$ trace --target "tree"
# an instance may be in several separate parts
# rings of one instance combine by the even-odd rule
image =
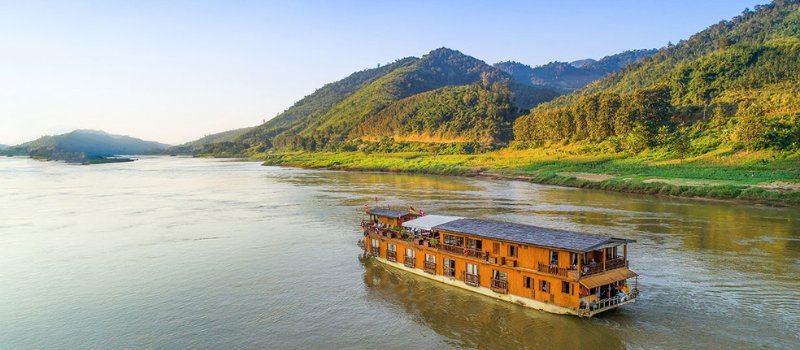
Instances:
[[[736,132],[737,138],[747,149],[752,150],[766,146],[767,121],[764,114],[763,108],[758,104],[750,102],[744,102],[739,105],[738,110],[736,114],[737,126]]]
[[[726,122],[727,124],[727,119],[725,115],[725,111],[721,104],[717,104],[714,109],[712,114],[711,125],[713,129],[720,130],[725,126]]]

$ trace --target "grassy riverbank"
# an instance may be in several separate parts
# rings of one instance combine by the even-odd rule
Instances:
[[[556,149],[505,150],[471,155],[436,155],[412,152],[403,153],[321,152],[283,153],[266,155],[265,165],[276,165],[312,168],[371,171],[407,172],[451,175],[484,176],[529,181],[539,183],[625,192],[676,196],[742,200],[773,204],[800,205],[800,152],[775,152],[769,151],[750,152],[730,149],[724,149],[693,158],[674,159],[656,152],[647,152],[633,156],[623,153],[597,155],[584,153],[574,148],[565,147]]]

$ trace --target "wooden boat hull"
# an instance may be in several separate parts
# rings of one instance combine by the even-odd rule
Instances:
[[[546,303],[528,298],[510,294],[497,293],[489,288],[483,287],[477,287],[469,285],[464,282],[454,278],[441,275],[435,275],[416,268],[410,268],[401,263],[393,262],[387,260],[383,258],[370,255],[373,258],[382,263],[392,267],[452,286],[484,295],[493,298],[513,303],[522,306],[555,314],[582,316],[592,316],[590,315],[583,315],[577,310]]]

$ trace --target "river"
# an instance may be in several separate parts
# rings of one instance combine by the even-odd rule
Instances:
[[[79,166],[20,158],[0,158],[0,349],[101,348],[437,349],[444,348],[511,349],[734,348],[798,348],[800,339],[800,209],[776,208],[744,204],[654,197],[473,178],[303,170],[261,166],[257,163],[171,157],[145,157],[131,163]],[[359,225],[365,206],[411,206],[432,213],[497,219],[637,239],[629,250],[631,269],[639,273],[640,296],[636,303],[591,319],[553,315],[488,298],[391,269],[362,256],[356,242],[362,235]]]

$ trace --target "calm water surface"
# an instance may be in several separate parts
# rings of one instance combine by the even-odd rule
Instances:
[[[800,324],[800,210],[736,204],[681,200],[465,178],[317,171],[263,167],[256,163],[177,158],[145,158],[133,163],[79,166],[8,157],[0,160],[0,349],[37,348],[154,348],[407,349],[472,348],[487,349],[754,348],[798,348]],[[640,274],[641,299],[635,304],[589,320],[552,315],[504,303],[387,268],[359,255],[359,225],[365,203],[373,204],[377,195],[382,204],[411,205],[432,213],[491,218],[638,239],[629,251],[632,269]]]

